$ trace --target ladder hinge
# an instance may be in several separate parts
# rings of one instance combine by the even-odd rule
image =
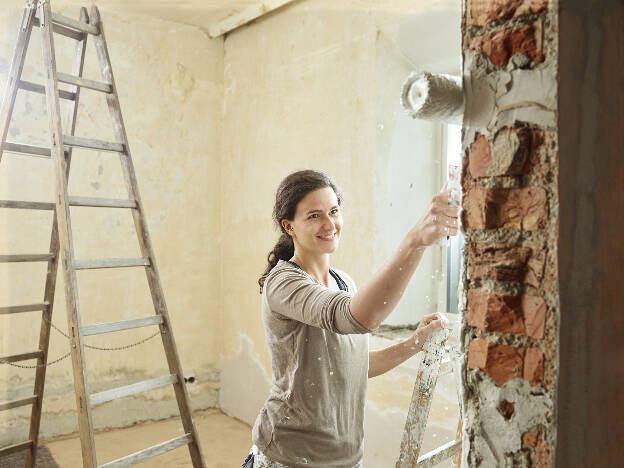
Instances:
[[[40,27],[44,28],[46,18],[44,14],[44,5],[50,1],[48,0],[39,0],[38,7],[39,7],[40,23]]]
[[[35,5],[35,1],[30,1],[25,4],[25,11],[23,20],[21,28],[22,31],[26,31],[27,27],[30,17],[30,12],[34,9]]]

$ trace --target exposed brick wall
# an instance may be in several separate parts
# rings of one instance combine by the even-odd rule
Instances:
[[[557,329],[559,321],[559,304],[557,274],[557,233],[558,223],[557,178],[558,156],[556,118],[557,4],[546,0],[466,0],[463,22],[464,84],[467,98],[463,140],[464,155],[463,174],[462,228],[466,239],[464,254],[463,343],[467,357],[464,375],[464,443],[468,445],[463,455],[467,467],[504,466],[542,468],[553,466],[555,438],[554,411],[557,369]]]

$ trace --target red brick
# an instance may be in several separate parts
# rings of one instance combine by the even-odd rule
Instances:
[[[532,231],[542,229],[546,226],[548,218],[547,192],[541,187],[519,188],[499,188],[489,189],[474,185],[467,188],[463,201],[463,224],[468,232],[481,229],[495,229],[499,228]]]
[[[498,409],[505,419],[509,419],[512,417],[515,410],[515,404],[506,400],[503,400],[499,405]]]
[[[488,170],[492,163],[492,154],[489,142],[484,135],[479,134],[479,135],[471,145],[468,153],[469,157],[469,168],[470,174],[473,178],[484,177],[488,176]]]
[[[550,445],[543,440],[543,436],[540,431],[537,442],[536,446],[531,456],[532,468],[550,468],[551,462]]]
[[[524,365],[523,378],[529,381],[533,386],[542,383],[544,374],[544,356],[542,352],[535,348],[527,348],[524,360]]]
[[[512,18],[540,12],[547,8],[548,0],[471,0],[469,21],[471,25],[483,26],[495,21],[504,21]]]
[[[527,432],[522,435],[522,446],[525,448],[529,448],[534,447],[537,445],[537,441],[539,432],[537,431],[533,431],[531,432]]]
[[[519,53],[525,56],[536,64],[543,62],[544,59],[542,49],[542,24],[539,20],[530,25],[522,25],[494,31],[488,34],[474,38],[470,43],[470,49],[484,53],[495,66],[505,66],[514,55]]]
[[[483,339],[474,339],[469,343],[468,356],[468,366],[475,368],[484,368],[487,362],[488,342]]]
[[[518,282],[538,288],[543,278],[545,259],[544,251],[531,244],[512,244],[476,242],[469,244],[467,260],[467,276],[469,280],[482,280],[486,279]]]
[[[520,334],[540,339],[543,338],[546,307],[545,301],[541,297],[524,295],[516,296],[495,294],[480,290],[468,290],[468,311],[467,320],[468,324],[486,331],[491,331]]]

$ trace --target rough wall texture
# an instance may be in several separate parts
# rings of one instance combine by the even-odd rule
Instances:
[[[216,407],[219,381],[218,364],[219,336],[216,311],[219,303],[218,260],[219,201],[218,127],[223,90],[223,40],[211,40],[196,28],[159,20],[125,15],[118,10],[101,10],[139,186],[183,368],[196,379],[189,389],[194,408]],[[89,324],[144,317],[154,313],[143,269],[112,269],[77,273],[82,321]],[[72,217],[76,258],[137,257],[138,245],[129,210],[73,208]],[[158,336],[140,346],[118,351],[85,350],[89,382],[92,393],[169,373]],[[77,149],[73,156],[69,195],[126,199],[118,155]],[[0,199],[53,201],[54,183],[51,161],[5,153],[0,164]],[[77,428],[71,361],[67,359],[48,368],[44,398],[41,437],[70,433]],[[51,213],[1,209],[0,214],[0,254],[47,252],[51,231]],[[93,417],[97,428],[129,425],[143,419],[168,417],[177,413],[172,387],[97,406]],[[0,306],[42,302],[46,264],[1,264],[0,269]],[[41,95],[19,91],[8,140],[46,146],[49,140],[45,99]],[[36,350],[41,312],[0,315],[0,357]],[[81,94],[76,135],[112,141],[112,126],[103,94],[84,89]],[[4,89],[25,1],[21,0],[3,1],[0,16],[0,90]],[[0,364],[0,402],[32,395],[34,371]],[[0,412],[0,447],[27,439],[30,406]],[[152,335],[152,327],[85,338],[85,344],[101,347],[120,347]],[[25,80],[42,83],[40,32],[34,29],[24,71]],[[74,41],[55,34],[58,69],[69,73],[74,51]],[[63,278],[60,270],[52,322],[62,330],[67,330]],[[84,77],[101,80],[93,40],[88,40]],[[48,360],[56,359],[69,351],[68,340],[52,329]],[[80,9],[55,0],[53,9],[76,19]]]
[[[467,98],[463,140],[464,155],[462,224],[467,239],[464,253],[463,344],[467,357],[463,372],[465,421],[463,462],[472,467],[550,467],[554,456],[559,307],[557,272],[557,242],[558,222],[557,177],[558,157],[556,116],[557,108],[557,4],[546,0],[499,1],[495,0],[468,0],[464,2],[463,35],[464,79]]]

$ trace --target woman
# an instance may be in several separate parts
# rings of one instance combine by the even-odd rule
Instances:
[[[287,176],[278,187],[273,216],[283,234],[268,256],[268,266],[259,280],[264,324],[272,361],[272,386],[270,394],[255,423],[252,436],[255,445],[244,466],[289,468],[312,467],[356,468],[362,466],[363,446],[363,416],[367,379],[386,372],[420,351],[427,336],[437,327],[446,327],[446,318],[434,314],[425,316],[411,338],[385,349],[369,352],[367,334],[378,327],[398,303],[426,248],[440,238],[457,232],[457,207],[449,206],[449,192],[444,191],[434,197],[427,212],[406,235],[399,247],[382,268],[356,292],[355,283],[347,273],[330,267],[330,255],[338,248],[343,222],[341,210],[342,198],[340,190],[325,173],[305,169]]]

